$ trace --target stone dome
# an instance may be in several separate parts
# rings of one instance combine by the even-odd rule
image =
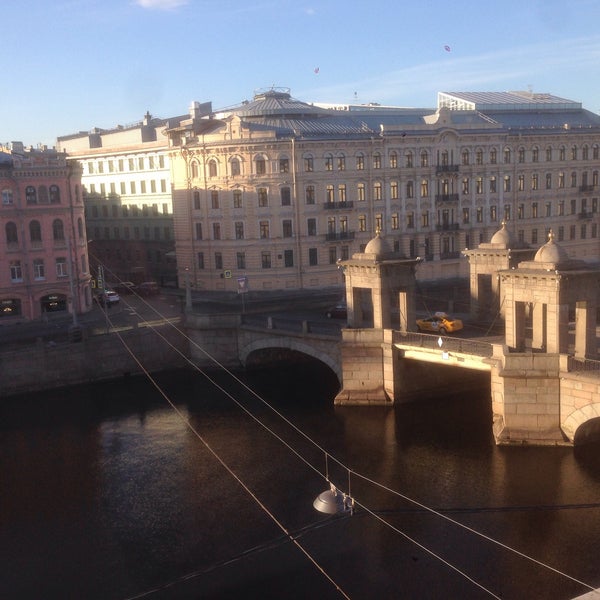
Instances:
[[[502,227],[492,237],[490,243],[496,245],[501,246],[506,249],[511,248],[515,246],[512,235],[506,227],[506,222],[502,222]]]
[[[569,256],[564,249],[554,241],[554,234],[550,230],[548,242],[539,249],[536,254],[534,260],[535,262],[550,263],[557,265],[570,262]]]
[[[391,250],[388,244],[384,238],[382,238],[379,231],[377,231],[376,236],[368,242],[363,253],[367,254],[371,254],[377,256],[382,256],[390,254]]]

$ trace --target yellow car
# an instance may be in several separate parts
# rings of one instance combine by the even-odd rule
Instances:
[[[463,328],[463,322],[459,319],[454,319],[442,312],[436,312],[433,316],[423,319],[419,319],[416,321],[419,331],[438,333],[441,335],[458,331]]]

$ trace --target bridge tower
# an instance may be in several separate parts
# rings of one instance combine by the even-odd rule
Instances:
[[[492,398],[494,417],[494,431],[498,444],[516,441],[536,443],[560,443],[566,440],[561,429],[561,372],[565,370],[564,361],[569,351],[569,315],[574,315],[576,320],[575,341],[575,358],[597,357],[596,340],[596,315],[600,286],[600,270],[591,267],[582,261],[570,259],[564,249],[555,242],[551,231],[548,242],[538,250],[533,259],[519,263],[518,267],[499,271],[505,306],[505,346],[502,364],[492,371]],[[529,329],[532,337],[527,339]]]
[[[392,322],[397,320],[397,327],[401,332],[413,331],[416,327],[416,283],[415,270],[418,263],[417,259],[406,259],[391,250],[378,230],[376,235],[366,246],[364,252],[354,254],[350,260],[339,262],[345,274],[348,321],[348,328],[342,330],[342,354],[343,388],[336,398],[336,404],[393,404],[396,387],[394,365],[398,358],[397,352],[392,343]]]
[[[515,268],[519,262],[532,259],[536,251],[516,240],[503,221],[501,228],[492,237],[489,243],[482,243],[475,249],[467,249],[462,253],[469,259],[471,308],[470,315],[473,320],[491,322],[498,316],[505,318],[505,307],[501,300],[500,278],[499,271]]]

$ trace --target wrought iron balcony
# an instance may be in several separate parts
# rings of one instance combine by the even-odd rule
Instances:
[[[459,194],[455,193],[457,194],[436,194],[435,197],[435,201],[438,202],[458,202],[459,198]]]
[[[459,224],[457,223],[444,223],[442,224],[437,224],[436,226],[436,230],[439,231],[455,231],[459,230]]]
[[[326,235],[326,241],[340,241],[353,240],[355,236],[354,230],[349,232],[328,232]]]
[[[351,201],[344,201],[342,202],[327,202],[323,205],[325,209],[352,209],[355,202]]]
[[[593,213],[589,211],[580,211],[582,212],[578,213],[578,219],[581,220],[589,220],[593,218]]]
[[[579,191],[582,192],[593,192],[595,188],[595,186],[594,185],[590,185],[587,184],[579,186]]]
[[[459,171],[459,165],[451,164],[446,164],[444,165],[437,165],[436,168],[436,175],[446,173],[458,173]]]

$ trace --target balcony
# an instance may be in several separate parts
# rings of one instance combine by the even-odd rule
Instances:
[[[458,259],[462,256],[460,251],[454,251],[452,252],[441,252],[440,255],[440,259],[443,260],[454,259]]]
[[[327,202],[323,205],[325,209],[342,209],[340,210],[348,209],[352,209],[354,204],[353,201],[345,201],[341,202]]]
[[[591,220],[593,217],[593,213],[589,211],[581,211],[578,215],[577,214],[578,220]]]
[[[458,173],[459,171],[459,165],[450,164],[446,164],[444,165],[437,165],[436,168],[436,175],[447,173]]]
[[[579,186],[579,191],[582,192],[593,192],[595,188],[595,186],[594,185],[590,185],[587,184]]]
[[[459,198],[459,194],[455,193],[456,194],[436,194],[435,197],[435,201],[438,202],[444,202],[442,203],[451,202],[458,202]]]
[[[441,224],[437,224],[436,227],[436,231],[458,231],[459,229],[459,224],[457,223],[445,223]]]
[[[355,232],[351,231],[352,232],[328,232],[326,235],[326,241],[346,241],[353,240],[355,236]]]

